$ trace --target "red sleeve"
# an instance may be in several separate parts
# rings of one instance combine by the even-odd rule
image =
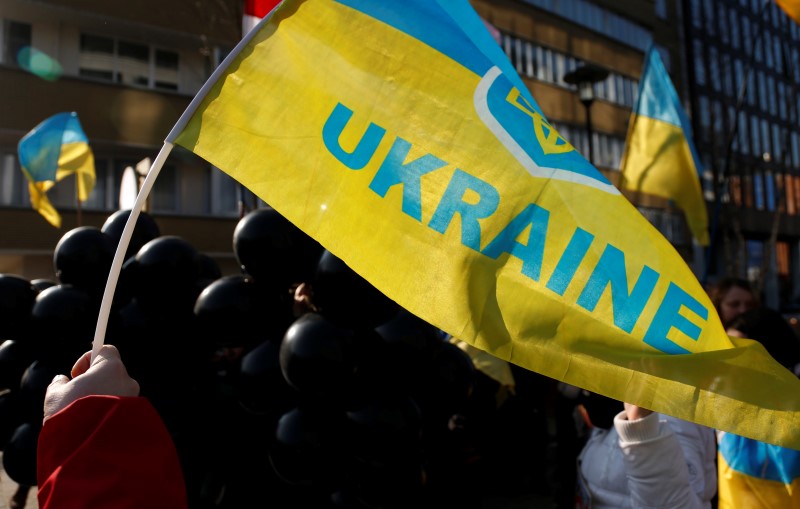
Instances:
[[[38,498],[40,509],[142,508],[155,509],[179,509],[187,507],[185,485],[176,450],[169,434],[156,411],[145,398],[136,397],[89,396],[77,400],[45,422],[39,437],[37,458]]]

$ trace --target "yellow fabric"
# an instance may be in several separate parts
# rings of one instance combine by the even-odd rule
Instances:
[[[95,167],[93,154],[87,143],[71,143],[62,145],[56,176],[56,181],[59,181],[71,174],[75,174],[76,182],[77,198],[82,202],[87,200],[93,189],[95,184]]]
[[[500,384],[514,392],[515,383],[512,371],[507,361],[498,358],[463,341],[453,338],[450,341],[470,356],[476,369],[480,371]]]
[[[53,182],[29,182],[29,192],[32,208],[42,215],[44,219],[48,221],[53,227],[60,228],[61,224],[61,217],[47,197],[46,191],[53,186]]]
[[[622,195],[573,182],[533,176],[477,116],[474,96],[482,78],[412,36],[330,0],[285,1],[235,59],[201,102],[187,127],[173,140],[233,176],[395,301],[422,319],[492,355],[572,385],[715,428],[800,449],[800,382],[754,342],[728,338],[703,288],[675,250]],[[389,155],[406,146],[406,170],[423,161],[440,161],[442,166],[421,176],[417,192],[409,185],[392,185],[378,193]],[[475,191],[480,188],[497,190],[497,210],[475,221],[455,212],[445,227],[435,221],[444,204],[478,205],[489,196]],[[512,237],[521,250],[489,256],[489,248],[524,211],[534,211],[536,219]],[[359,143],[370,136],[380,141],[363,165],[345,165],[330,144],[340,144],[342,151],[359,153]],[[350,118],[336,139],[325,139],[324,131],[332,117],[350,110]],[[591,243],[581,256],[573,256],[581,240]],[[464,188],[453,201],[454,188],[466,181],[476,185]],[[573,150],[555,142],[551,148],[558,153]],[[550,128],[538,118],[541,132]],[[664,350],[688,352],[676,356]]]
[[[718,509],[800,509],[800,490],[800,479],[796,479],[789,485],[776,481],[752,477],[736,471],[729,466],[722,454],[718,454]]]
[[[800,0],[776,0],[776,2],[786,13],[789,16],[796,22],[800,24]]]
[[[631,129],[628,136],[625,156],[621,165],[622,186],[627,189],[663,197],[674,201],[685,213],[690,229],[700,245],[707,246],[709,242],[707,210],[691,153],[683,131],[680,127],[660,120],[640,115],[634,115],[630,121]]]

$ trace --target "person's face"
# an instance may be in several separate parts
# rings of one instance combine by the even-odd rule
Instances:
[[[732,328],[728,328],[726,332],[728,336],[739,338],[745,338],[745,334],[738,330],[739,329]]]
[[[755,307],[755,301],[752,294],[748,291],[734,285],[725,295],[720,304],[720,313],[723,324],[728,324],[735,318],[745,312]]]

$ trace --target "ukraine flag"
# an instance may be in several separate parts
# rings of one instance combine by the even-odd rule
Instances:
[[[87,200],[95,184],[95,168],[93,154],[88,144],[88,139],[75,112],[64,112],[52,116],[43,121],[21,139],[18,144],[18,155],[22,171],[29,181],[29,190],[32,207],[37,211],[52,225],[57,228],[61,226],[61,217],[47,197],[47,191],[64,178],[72,174],[76,176],[77,199],[83,202]]]
[[[719,509],[749,509],[800,508],[800,451],[768,444],[728,433],[722,433],[719,442],[718,466],[719,492]]]
[[[690,230],[699,243],[706,247],[709,243],[707,210],[700,183],[700,175],[703,169],[692,140],[691,127],[670,78],[657,50],[651,45],[646,56],[643,74],[640,81],[638,99],[630,120],[625,152],[621,165],[622,187],[629,190],[659,196],[673,201],[684,211]]]
[[[705,290],[674,248],[593,165],[557,132],[467,0],[284,0],[249,34],[214,73],[166,139],[165,150],[179,144],[227,172],[405,309],[454,337],[497,358],[584,389],[718,429],[800,449],[800,380],[770,357],[758,342],[728,337]],[[668,167],[695,161],[675,102],[670,115],[657,108],[665,82],[648,78],[638,124],[675,138],[675,147],[682,147],[682,160],[665,151]],[[691,179],[673,174],[674,180],[700,192],[696,172]]]

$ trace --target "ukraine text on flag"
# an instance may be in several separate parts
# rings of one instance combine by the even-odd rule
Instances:
[[[36,210],[53,226],[60,227],[61,217],[49,201],[46,192],[58,182],[70,175],[75,175],[77,199],[86,202],[95,184],[95,171],[93,154],[88,144],[88,139],[75,112],[66,112],[54,115],[43,121],[21,139],[18,145],[18,153],[21,169],[29,181],[29,190],[32,207]]]
[[[784,395],[800,393],[800,382],[753,342],[728,338],[701,285],[674,249],[597,170],[554,130],[467,1],[410,0],[403,2],[286,0],[254,30],[166,139],[190,149],[233,176],[406,309],[461,340],[501,358],[562,381],[686,419],[760,439],[800,447],[800,402]],[[754,422],[767,417],[774,425],[766,428]]]

